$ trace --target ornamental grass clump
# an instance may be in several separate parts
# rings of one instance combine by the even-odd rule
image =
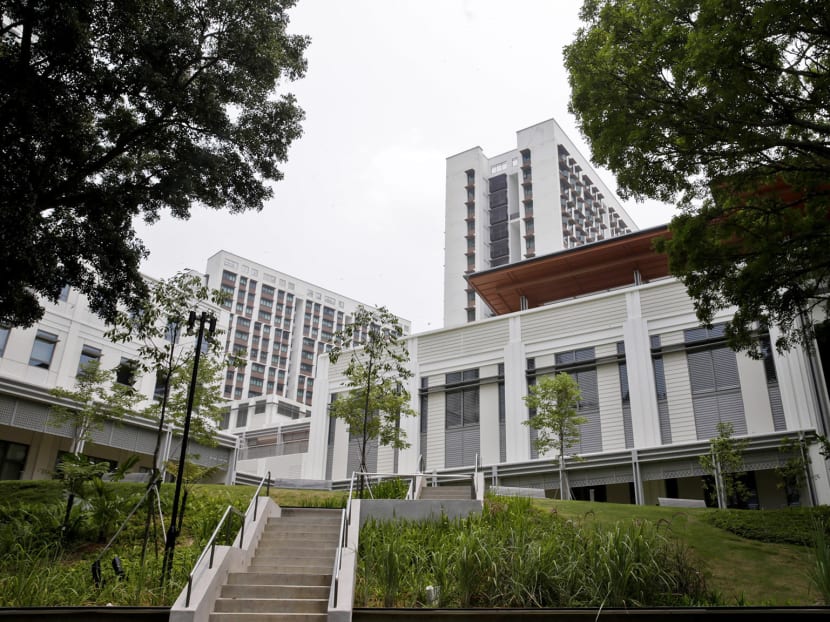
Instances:
[[[552,607],[634,607],[712,604],[702,574],[689,552],[671,537],[670,526],[637,521],[606,527],[589,520],[573,521],[534,508],[528,499],[488,499],[482,514],[455,520],[366,522],[360,537],[356,606],[449,607],[502,607],[525,608]]]

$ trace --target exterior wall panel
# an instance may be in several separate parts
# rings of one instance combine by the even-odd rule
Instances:
[[[602,446],[605,451],[615,451],[626,447],[622,407],[622,398],[620,390],[619,367],[615,365],[602,365],[598,367],[598,386],[600,410],[602,437]]]
[[[643,288],[640,291],[640,300],[642,316],[647,319],[668,317],[687,314],[694,311],[693,306],[682,283],[678,282],[668,282],[659,286]]]
[[[588,301],[569,304],[537,312],[522,318],[522,329],[521,338],[525,344],[547,341],[565,336],[600,331],[605,329],[621,327],[627,316],[626,304],[624,295],[619,295]]]
[[[685,352],[668,353],[663,356],[669,412],[671,413],[671,435],[673,444],[697,440],[694,412]]]

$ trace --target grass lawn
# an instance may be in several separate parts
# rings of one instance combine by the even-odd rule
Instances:
[[[705,565],[709,587],[720,594],[726,605],[811,605],[817,602],[817,595],[811,592],[806,570],[810,560],[810,550],[805,546],[755,541],[738,536],[712,525],[708,516],[721,511],[712,509],[683,509],[652,506],[633,506],[620,504],[549,500],[534,500],[538,506],[576,520],[594,521],[611,525],[618,521],[629,521],[637,519],[668,523],[672,534],[684,541]],[[737,511],[750,514],[763,523],[766,511]],[[771,512],[787,512],[787,510],[777,510]]]
[[[157,578],[147,574],[144,591],[138,590],[139,552],[144,516],[134,516],[128,528],[117,540],[114,550],[123,558],[130,580],[119,586],[112,579],[102,591],[91,586],[90,565],[102,548],[90,527],[78,527],[77,537],[59,546],[59,528],[65,502],[58,481],[0,482],[0,606],[75,605],[105,604],[109,602],[121,605],[157,605],[171,603],[228,503],[244,511],[254,491],[253,487],[197,485],[192,486],[176,557],[177,567],[176,588],[163,595],[157,588]],[[690,547],[705,566],[709,588],[717,592],[724,604],[769,605],[807,605],[817,603],[817,596],[811,592],[806,574],[810,550],[804,546],[750,540],[713,525],[711,518],[719,510],[667,508],[600,503],[533,500],[538,507],[577,521],[588,521],[610,526],[616,523],[646,520],[663,525]],[[775,540],[799,514],[746,511],[735,515],[736,530]],[[341,492],[272,489],[269,495],[282,506],[342,507],[345,495]],[[121,500],[117,512],[122,517],[144,490],[141,484],[111,484]],[[165,516],[169,516],[173,486],[165,485],[162,494]],[[106,575],[110,575],[108,554],[104,561]],[[151,548],[147,560],[153,560],[156,552]]]

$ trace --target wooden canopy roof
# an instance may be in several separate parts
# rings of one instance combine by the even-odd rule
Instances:
[[[634,284],[638,278],[642,283],[669,275],[667,256],[654,252],[652,245],[656,238],[669,236],[667,225],[657,227],[488,270],[467,275],[468,282],[491,309],[498,315],[522,310],[522,296],[527,300],[527,308],[534,308],[552,302]]]

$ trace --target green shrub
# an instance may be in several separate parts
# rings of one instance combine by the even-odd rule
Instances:
[[[182,588],[193,565],[229,502],[241,510],[245,509],[254,491],[251,487],[217,486],[192,486],[174,560],[173,574],[165,592],[158,587],[165,533],[158,521],[157,506],[154,502],[155,529],[151,531],[151,540],[143,565],[141,560],[146,510],[142,509],[135,513],[101,560],[104,585],[94,586],[91,567],[102,551],[101,536],[109,537],[144,494],[144,484],[102,482],[84,492],[85,498],[75,504],[70,517],[70,538],[61,529],[66,504],[58,482],[35,482],[0,482],[0,498],[5,500],[0,506],[0,607],[45,606],[79,606],[111,603],[125,606],[170,605]],[[163,485],[161,492],[161,505],[167,521],[172,505],[173,485]],[[114,555],[119,556],[128,580],[117,579],[111,565]],[[18,491],[23,503],[14,497]]]
[[[817,519],[813,523],[813,552],[814,558],[808,572],[811,582],[816,589],[824,605],[830,605],[830,536],[828,536],[828,529],[830,525]]]
[[[363,490],[363,499],[405,499],[409,486],[409,481],[397,478],[384,480],[373,484]]]
[[[802,545],[809,546],[814,542],[813,522],[818,519],[830,531],[830,507],[822,506],[814,508],[789,508],[777,510],[754,511],[744,510],[719,510],[706,513],[706,519],[710,524],[745,538],[765,542]]]
[[[495,499],[488,499],[482,514],[456,520],[367,522],[361,531],[356,596],[359,604],[373,606],[395,604],[406,607],[631,607],[712,604],[702,573],[689,552],[652,523],[644,521],[620,523],[610,530],[592,522],[577,523],[534,508],[528,499]],[[427,603],[426,595],[429,587],[438,600]]]

